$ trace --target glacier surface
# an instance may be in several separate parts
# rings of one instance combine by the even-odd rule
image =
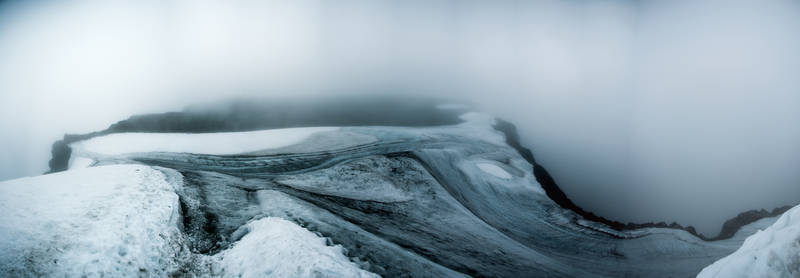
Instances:
[[[110,134],[71,143],[70,171],[1,183],[0,207],[10,212],[2,215],[0,237],[11,239],[0,244],[0,269],[23,276],[71,276],[76,275],[143,276],[342,277],[466,277],[692,277],[709,264],[734,252],[751,232],[771,225],[776,219],[763,219],[744,227],[730,239],[705,241],[683,230],[658,228],[617,231],[563,208],[551,200],[536,179],[529,161],[507,143],[504,134],[494,129],[495,119],[484,113],[465,113],[460,124],[432,127],[365,126],[276,129],[266,131],[201,134],[139,133]]]
[[[94,276],[117,276],[122,273],[163,276],[180,268],[179,255],[181,244],[179,202],[172,185],[166,182],[162,173],[149,167],[141,165],[114,165],[76,170],[31,178],[24,178],[0,183],[0,239],[0,272],[13,276],[31,277],[40,276],[78,277],[85,275]]]

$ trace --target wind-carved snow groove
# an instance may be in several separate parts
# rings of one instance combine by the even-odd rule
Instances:
[[[234,231],[259,214],[258,204],[254,197],[255,191],[225,185],[226,180],[216,180],[202,173],[187,171],[183,171],[184,181],[183,190],[179,192],[184,231],[187,235],[193,252],[213,255],[231,244],[235,239],[231,238]]]

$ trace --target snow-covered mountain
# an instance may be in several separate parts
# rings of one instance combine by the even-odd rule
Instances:
[[[97,133],[69,137],[54,145],[53,170],[58,173],[0,183],[0,271],[14,276],[93,276],[386,277],[692,277],[713,262],[734,252],[749,235],[772,224],[777,218],[769,217],[747,224],[725,238],[708,242],[683,229],[657,228],[619,229],[553,200],[555,185],[536,172],[532,154],[520,146],[511,125],[481,113],[465,111],[463,107],[392,103],[391,107],[370,105],[354,115],[342,108],[315,107],[313,118],[283,113],[235,116],[225,111],[135,117]],[[726,268],[716,263],[710,269]]]

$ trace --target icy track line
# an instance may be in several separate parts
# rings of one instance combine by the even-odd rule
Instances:
[[[376,275],[363,270],[343,255],[341,245],[328,246],[324,239],[290,221],[272,217],[258,219],[250,222],[241,228],[247,233],[229,249],[212,256],[190,253],[180,229],[179,201],[175,191],[180,183],[170,184],[162,172],[144,165],[113,165],[79,169],[48,175],[13,180],[0,183],[0,237],[0,273],[15,277],[72,277],[85,276],[135,277],[142,276],[162,277],[174,274],[190,274],[200,276],[279,277],[376,277]]]

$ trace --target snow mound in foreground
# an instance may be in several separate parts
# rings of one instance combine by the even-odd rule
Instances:
[[[245,235],[230,248],[212,256],[189,252],[187,239],[180,231],[180,202],[175,190],[183,184],[171,184],[165,174],[148,166],[136,165],[112,165],[72,170],[55,174],[0,182],[0,276],[21,277],[219,277],[378,277],[364,270],[343,254],[344,248],[338,245],[328,246],[327,240],[290,221],[269,217],[253,221],[240,228],[236,233]]]
[[[697,277],[800,277],[800,205],[786,212],[770,227],[747,238],[743,244],[737,251],[705,268]]]
[[[248,223],[244,228],[250,231],[236,243],[231,249],[225,250],[214,256],[226,277],[380,277],[374,274],[361,269],[342,254],[343,248],[339,245],[330,246],[326,245],[326,240],[292,222],[280,218],[268,217]]]
[[[64,277],[97,276],[115,277],[122,276],[166,276],[179,267],[175,259],[180,248],[180,235],[177,226],[179,204],[177,195],[162,173],[146,166],[128,165],[116,165],[89,168],[30,178],[23,178],[0,183],[0,268],[0,272],[10,276],[57,276]]]

